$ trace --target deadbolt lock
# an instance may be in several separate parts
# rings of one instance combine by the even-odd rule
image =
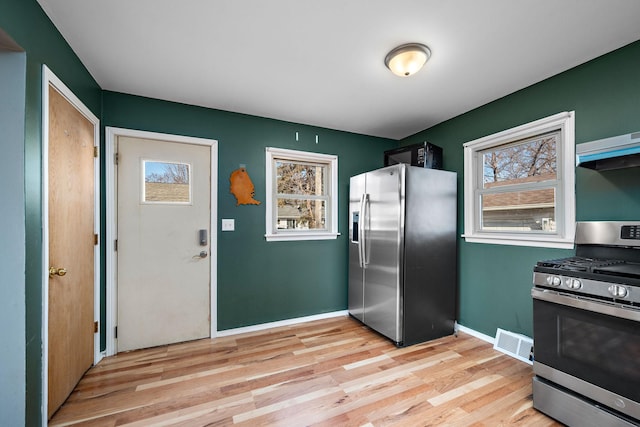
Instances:
[[[49,272],[49,277],[51,278],[57,275],[58,276],[65,276],[67,272],[68,271],[64,268],[60,268],[50,267]]]

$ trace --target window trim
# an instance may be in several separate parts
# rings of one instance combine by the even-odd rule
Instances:
[[[337,238],[340,234],[338,230],[338,156],[332,155],[271,147],[266,147],[266,177],[265,181],[266,189],[265,237],[267,242],[274,241],[328,240]],[[329,206],[327,210],[327,217],[328,229],[315,231],[311,230],[298,231],[290,230],[285,231],[276,229],[274,222],[277,217],[275,210],[277,206],[276,199],[273,164],[274,159],[283,159],[287,160],[326,164],[330,170],[326,177],[330,182],[326,187],[329,194]]]
[[[575,222],[575,111],[560,113],[529,123],[464,143],[464,231],[462,235],[466,242],[556,248],[573,249]],[[556,234],[494,231],[489,232],[479,230],[480,207],[478,190],[481,173],[477,169],[479,152],[553,131],[560,131],[560,141],[556,148],[558,184],[556,198]]]

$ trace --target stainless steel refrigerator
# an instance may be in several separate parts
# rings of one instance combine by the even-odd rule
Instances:
[[[454,330],[457,285],[456,268],[456,173],[398,164],[351,177],[350,183],[349,234],[349,287],[348,298],[349,312],[352,316],[393,341],[397,346],[405,346],[452,334]]]

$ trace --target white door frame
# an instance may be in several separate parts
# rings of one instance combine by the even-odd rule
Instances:
[[[107,248],[106,253],[106,357],[117,353],[117,344],[115,336],[115,328],[117,324],[117,252],[115,246],[115,242],[117,238],[117,177],[115,159],[117,137],[121,136],[137,138],[152,139],[178,143],[183,143],[208,146],[211,148],[210,195],[211,204],[210,233],[210,337],[215,338],[217,334],[217,176],[218,154],[218,141],[216,140],[127,129],[114,127],[105,127],[106,159],[105,171],[106,187],[106,235],[105,240]]]
[[[42,318],[42,415],[43,425],[47,425],[48,403],[48,352],[49,342],[48,335],[49,329],[48,320],[49,308],[48,304],[49,292],[49,278],[48,274],[49,266],[49,204],[48,200],[49,184],[48,178],[49,168],[48,154],[49,142],[49,89],[50,85],[59,91],[94,127],[94,144],[99,153],[100,143],[100,121],[47,66],[43,65],[42,74],[42,202]],[[100,317],[100,245],[94,245],[94,321],[99,321]],[[100,176],[99,157],[94,157],[94,233],[99,236],[100,222]],[[100,335],[99,330],[94,336],[94,364],[98,363],[102,356],[100,349]]]

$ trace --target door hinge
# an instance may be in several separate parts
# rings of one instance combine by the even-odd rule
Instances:
[[[116,240],[118,239],[114,240],[114,251],[117,251],[118,249],[118,240]]]
[[[94,333],[98,333],[99,329],[99,325],[98,321],[95,321],[94,324]]]
[[[115,152],[117,153],[114,153],[114,164],[117,165],[118,165],[119,157],[119,153]]]
[[[99,156],[99,147],[97,146],[92,147],[94,148],[94,158],[98,158]]]
[[[94,245],[98,245],[99,241],[99,239],[98,234],[94,234]]]
[[[116,338],[117,340],[118,336],[118,328],[119,327],[115,326],[114,331],[114,338]]]

